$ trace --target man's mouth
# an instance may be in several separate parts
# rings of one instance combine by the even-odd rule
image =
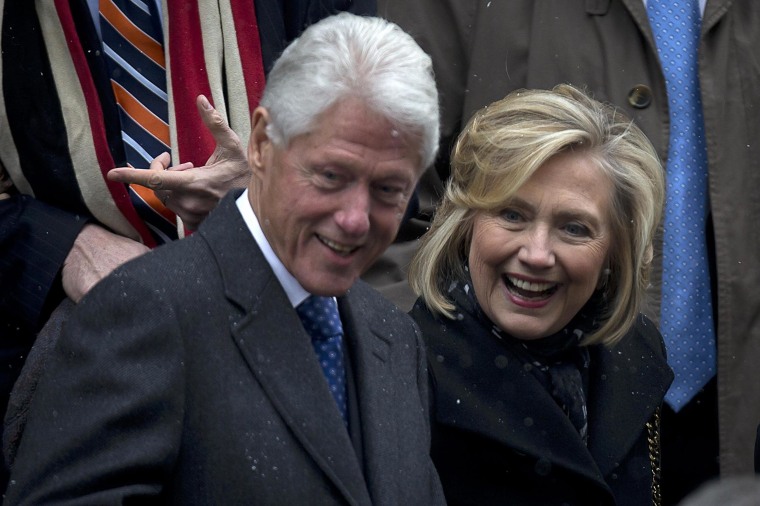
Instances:
[[[356,246],[351,246],[338,243],[318,234],[317,236],[318,240],[337,254],[341,256],[348,256],[354,252],[360,247]]]
[[[509,292],[524,299],[533,300],[540,300],[548,298],[556,292],[560,285],[556,283],[536,282],[531,282],[511,276],[506,275],[502,277]]]

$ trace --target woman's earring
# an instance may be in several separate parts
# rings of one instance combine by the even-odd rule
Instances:
[[[600,290],[605,290],[608,284],[609,278],[611,274],[611,270],[610,268],[606,268],[602,270],[601,275],[598,282],[597,289]]]

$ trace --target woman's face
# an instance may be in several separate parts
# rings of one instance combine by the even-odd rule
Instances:
[[[504,331],[516,338],[529,340],[550,336],[565,327],[593,294],[607,265],[612,236],[610,218],[613,187],[611,182],[585,153],[565,152],[551,158],[517,191],[510,203],[498,214],[482,212],[475,216],[469,256],[469,266],[476,298],[488,317]]]

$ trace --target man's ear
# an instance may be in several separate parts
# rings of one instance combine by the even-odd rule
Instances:
[[[267,132],[267,127],[270,123],[270,117],[266,108],[259,106],[254,111],[252,115],[252,127],[248,147],[248,159],[254,175],[261,175],[266,168],[265,161],[272,148],[272,142]]]

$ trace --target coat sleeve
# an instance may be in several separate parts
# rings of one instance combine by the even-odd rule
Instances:
[[[0,335],[28,334],[38,331],[47,313],[62,297],[62,291],[55,292],[60,286],[58,279],[63,263],[81,229],[89,220],[85,217],[70,213],[44,203],[29,196],[16,195],[0,202],[0,287],[0,319],[3,327],[0,331]]]
[[[128,500],[157,500],[178,455],[184,410],[183,350],[175,310],[162,297],[162,291],[137,282],[123,272],[118,272],[94,288],[74,311],[48,361],[29,411],[29,416],[11,473],[11,481],[6,493],[5,504],[121,504]]]
[[[72,89],[57,82],[52,69],[58,60],[51,56],[51,47],[59,47],[59,43],[44,36],[42,27],[57,22],[44,16],[36,4],[28,2],[0,2],[0,46],[0,73],[3,77],[0,93],[0,191],[11,197],[0,201],[0,334],[5,342],[13,336],[28,337],[37,332],[51,310],[64,295],[57,280],[61,267],[77,236],[91,214],[84,202],[85,188],[81,187],[76,176],[84,168],[76,162],[71,150],[79,148],[87,141],[77,116],[70,117],[60,98],[62,94],[73,97]],[[88,11],[73,18],[79,27],[83,18],[95,33]],[[74,6],[85,3],[79,0],[70,2],[73,12]],[[80,31],[82,44],[88,32]],[[94,55],[100,51],[88,50],[86,55]],[[121,134],[113,128],[112,138]]]

